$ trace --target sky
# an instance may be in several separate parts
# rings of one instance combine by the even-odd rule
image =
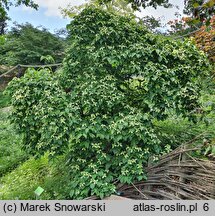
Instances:
[[[39,26],[43,26],[52,32],[58,29],[65,28],[70,21],[69,19],[63,18],[60,8],[66,8],[69,4],[73,6],[83,4],[86,0],[35,0],[33,1],[39,5],[39,10],[35,10],[23,6],[15,7],[11,7],[8,14],[11,19],[10,24],[9,22],[9,27],[12,26],[14,21],[18,22],[19,24],[28,22],[35,26],[35,27]],[[175,9],[177,8],[166,9],[162,7],[158,7],[157,10],[152,8],[148,8],[137,14],[139,17],[148,15],[152,15],[157,18],[161,17],[163,21],[167,22],[167,21],[175,18],[174,13],[178,12],[182,13],[184,0],[170,0],[170,2],[179,6],[180,10]]]

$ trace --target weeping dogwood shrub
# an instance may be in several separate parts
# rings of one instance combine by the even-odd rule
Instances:
[[[71,199],[81,199],[90,195],[96,195],[102,198],[115,192],[116,183],[130,183],[147,178],[144,168],[150,156],[159,154],[164,148],[157,135],[153,124],[154,120],[164,120],[169,117],[170,110],[174,110],[177,115],[182,115],[192,120],[195,116],[191,114],[199,105],[198,100],[201,88],[201,79],[206,76],[210,66],[204,54],[198,50],[190,40],[180,41],[173,40],[150,33],[146,28],[128,16],[123,16],[91,6],[85,9],[73,19],[68,28],[70,32],[70,47],[64,60],[62,70],[56,75],[45,69],[36,71],[32,69],[25,74],[21,79],[14,79],[8,87],[8,91],[12,96],[13,111],[12,120],[17,126],[18,130],[25,134],[24,147],[34,154],[41,155],[48,151],[52,156],[64,154],[71,173],[70,194]]]

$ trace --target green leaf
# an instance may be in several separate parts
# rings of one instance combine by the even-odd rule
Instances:
[[[69,194],[72,199],[75,193],[75,190],[71,190]]]
[[[90,188],[93,189],[95,188],[95,185],[94,184],[90,184]]]
[[[200,6],[199,3],[195,2],[193,5],[194,8],[196,8]]]
[[[204,154],[205,155],[207,155],[211,149],[211,146],[208,146],[205,151]]]

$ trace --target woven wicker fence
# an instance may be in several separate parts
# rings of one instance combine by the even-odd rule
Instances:
[[[201,147],[189,148],[189,145],[183,145],[170,153],[160,158],[159,162],[146,168],[148,179],[143,181],[137,182],[130,185],[123,185],[121,184],[117,185],[117,190],[121,197],[124,197],[132,199],[147,200],[151,200],[155,199],[160,200],[179,200],[183,199],[188,200],[204,200],[215,199],[215,162],[214,158],[203,160],[198,158],[194,158],[192,155],[193,152],[201,149]],[[98,199],[97,197],[93,196],[86,199]]]

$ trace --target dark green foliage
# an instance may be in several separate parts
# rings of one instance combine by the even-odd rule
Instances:
[[[30,24],[26,24],[24,25],[17,25],[8,33],[7,38],[5,42],[1,47],[0,52],[0,64],[5,65],[28,64],[41,64],[40,57],[49,55],[53,57],[56,62],[62,62],[64,55],[65,44],[62,38],[59,37],[52,34],[45,29],[41,29],[35,28]]]
[[[165,151],[166,146],[161,144],[161,140],[156,132],[154,120],[166,120],[172,110],[176,111],[176,115],[182,115],[191,119],[191,114],[199,105],[198,100],[201,88],[200,79],[206,75],[209,68],[209,64],[204,55],[189,41],[181,42],[169,40],[152,34],[130,17],[121,16],[90,6],[77,15],[68,27],[71,35],[71,46],[64,61],[64,66],[57,77],[47,70],[36,71],[32,69],[26,73],[23,78],[13,80],[10,84],[8,90],[12,97],[12,104],[14,108],[12,119],[17,126],[20,132],[24,133],[25,139],[25,146],[33,152],[41,154],[47,151],[54,155],[65,153],[71,176],[70,191],[70,198],[81,199],[89,195],[96,195],[102,197],[115,192],[114,182],[129,183],[146,178],[144,167],[150,156],[155,156]]]
[[[32,153],[42,153],[50,150],[54,153],[56,150],[58,154],[63,151],[64,147],[63,143],[67,142],[69,133],[68,116],[66,109],[67,103],[66,98],[66,94],[58,84],[56,80],[48,69],[36,71],[33,69],[29,69],[21,79],[16,78],[8,85],[8,90],[9,92],[11,87],[13,91],[12,100],[12,104],[14,108],[12,113],[13,121],[17,126],[18,130],[24,134],[24,138],[27,150]]]
[[[73,43],[65,61],[65,77],[69,77],[67,88],[71,88],[74,84],[70,80],[78,79],[83,79],[85,73],[91,74],[95,76],[103,76],[110,75],[115,77],[116,88],[117,88],[126,95],[127,103],[133,107],[141,108],[144,113],[147,113],[159,119],[167,118],[166,111],[170,108],[174,108],[179,113],[187,114],[198,106],[197,99],[199,95],[200,79],[205,76],[209,66],[204,54],[199,52],[195,45],[188,41],[182,42],[169,40],[163,37],[153,35],[129,17],[122,17],[97,9],[83,11],[70,25],[69,28]],[[136,88],[130,85],[135,76]]]
[[[202,92],[202,95],[200,99],[202,103],[202,108],[198,112],[197,117],[198,115],[198,122],[196,123],[190,122],[186,119],[174,116],[164,121],[156,121],[155,123],[156,133],[160,135],[159,138],[161,140],[162,146],[169,145],[173,148],[175,148],[184,143],[193,141],[191,145],[201,147],[201,150],[194,152],[194,156],[199,158],[208,160],[208,155],[215,155],[215,96],[214,87],[213,89],[208,89]]]

